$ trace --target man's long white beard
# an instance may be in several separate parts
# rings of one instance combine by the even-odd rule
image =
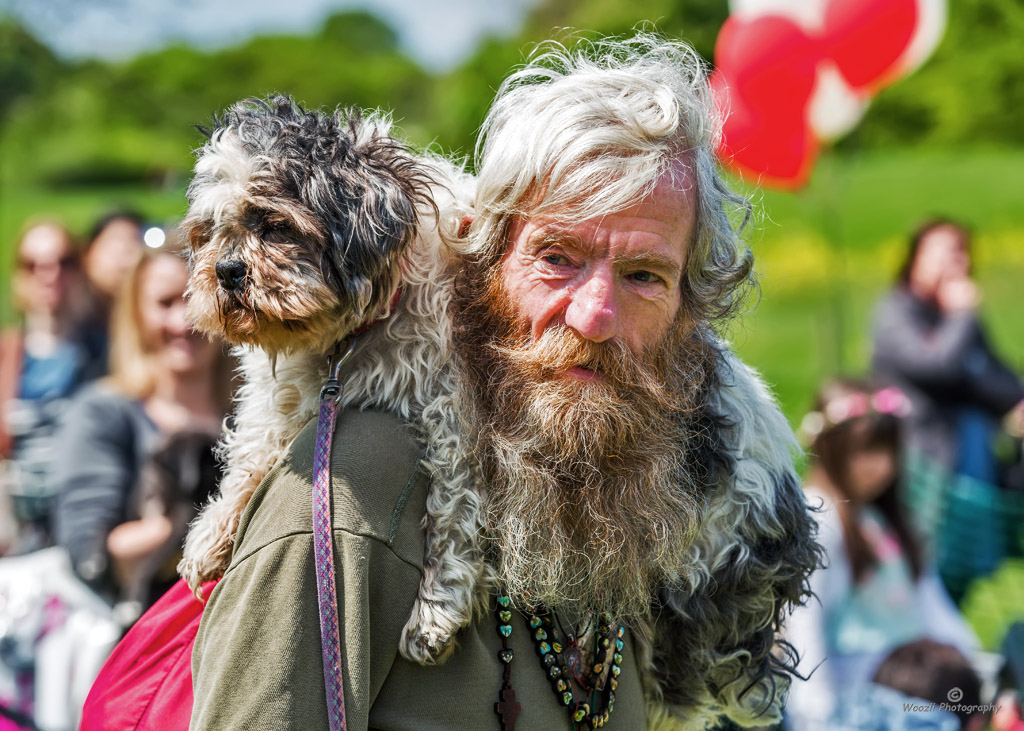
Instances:
[[[606,613],[623,623],[648,615],[657,585],[685,571],[686,554],[698,527],[703,505],[700,460],[691,450],[713,351],[699,335],[686,333],[678,325],[655,352],[635,356],[623,343],[590,343],[564,327],[548,329],[540,340],[532,343],[520,328],[491,324],[458,333],[457,338],[478,337],[467,358],[470,386],[478,406],[479,439],[488,488],[487,522],[498,578],[516,602],[574,611]],[[563,377],[566,369],[580,364],[602,374],[596,382]]]

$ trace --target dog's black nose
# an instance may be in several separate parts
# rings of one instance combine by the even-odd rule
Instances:
[[[223,288],[228,291],[233,291],[240,287],[245,278],[247,273],[247,269],[244,263],[236,260],[219,261],[215,266],[216,274]]]

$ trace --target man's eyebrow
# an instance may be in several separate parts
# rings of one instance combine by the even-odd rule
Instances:
[[[682,274],[682,267],[681,263],[670,257],[655,253],[616,256],[616,263],[630,268],[651,269],[657,270],[674,277]]]
[[[546,226],[530,236],[530,245],[535,249],[557,244],[574,248],[583,253],[588,253],[594,249],[592,243],[585,241],[573,231],[553,226]]]

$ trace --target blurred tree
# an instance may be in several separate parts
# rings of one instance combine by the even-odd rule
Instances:
[[[348,105],[393,110],[404,133],[415,143],[470,157],[478,128],[501,80],[543,40],[628,34],[638,27],[689,40],[707,61],[712,58],[717,33],[728,14],[728,0],[639,0],[631,5],[615,0],[541,0],[513,37],[483,39],[474,55],[451,72],[432,76],[403,52],[394,29],[368,12],[343,12],[328,18],[318,31],[308,36],[262,36],[232,48],[208,52],[177,44],[126,62],[62,62],[14,21],[0,21],[0,124],[4,124],[4,178],[33,183],[75,185],[91,182],[181,183],[191,166],[191,151],[203,141],[194,128],[239,98],[287,91],[309,107]],[[841,148],[878,149],[896,146],[1000,145],[1024,143],[1024,54],[1019,53],[1019,39],[1024,36],[1024,5],[1018,0],[957,0],[949,3],[949,31],[934,57],[917,73],[881,93],[858,129],[839,144]],[[71,13],[70,0],[61,0]]]
[[[21,99],[27,96],[45,93],[62,69],[62,64],[48,48],[37,40],[14,20],[0,17],[0,126],[7,117],[11,108]]]
[[[950,0],[947,33],[932,58],[916,73],[883,91],[877,98],[858,128],[841,146],[869,148],[900,146],[986,146],[1024,143],[1024,55],[1020,48],[1024,32],[1024,4],[1018,0]]]

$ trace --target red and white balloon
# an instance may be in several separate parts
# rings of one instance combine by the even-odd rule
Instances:
[[[731,0],[731,14],[719,34],[715,50],[716,71],[711,80],[717,104],[726,113],[722,157],[743,175],[782,188],[798,188],[809,178],[821,142],[832,140],[851,130],[861,118],[871,98],[879,89],[914,70],[931,54],[943,35],[946,17],[945,0]]]

